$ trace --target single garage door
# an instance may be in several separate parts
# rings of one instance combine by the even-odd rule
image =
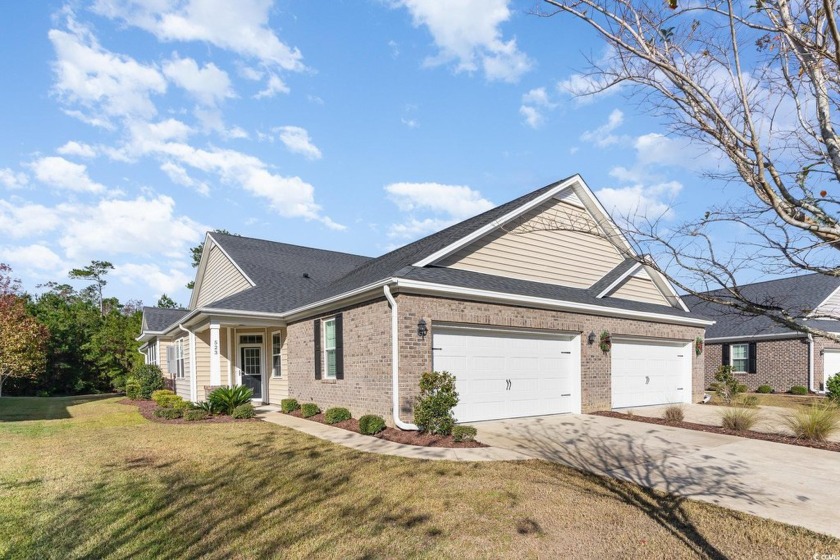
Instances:
[[[448,371],[454,375],[459,396],[459,403],[454,411],[457,421],[464,422],[574,412],[580,412],[580,336],[490,329],[470,329],[450,327],[435,327],[433,337],[433,368],[438,371]]]
[[[677,403],[691,403],[691,344],[682,341],[614,340],[611,348],[612,372],[612,408],[620,408]]]
[[[826,384],[829,378],[840,373],[840,350],[824,349],[824,378],[822,382],[821,390],[825,390]]]

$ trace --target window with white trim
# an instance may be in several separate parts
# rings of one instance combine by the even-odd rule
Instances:
[[[184,340],[182,339],[178,339],[175,346],[176,376],[178,378],[185,378],[185,361],[183,344]]]
[[[334,317],[323,321],[324,331],[324,352],[325,374],[325,379],[336,379],[337,366],[336,357],[336,321]]]
[[[732,371],[737,372],[748,372],[749,348],[748,344],[732,344],[730,347],[730,364],[732,367]]]
[[[281,337],[280,333],[272,333],[272,377],[278,378],[281,377]]]

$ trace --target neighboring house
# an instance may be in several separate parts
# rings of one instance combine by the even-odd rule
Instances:
[[[738,379],[752,391],[761,385],[768,385],[777,391],[784,392],[795,386],[803,386],[814,392],[824,392],[826,379],[840,371],[840,344],[821,337],[813,337],[779,324],[767,317],[742,314],[727,306],[705,302],[696,297],[686,296],[685,301],[695,312],[716,322],[707,328],[705,344],[706,386],[714,382],[714,375],[720,365],[731,365]],[[807,315],[840,315],[840,279],[818,274],[809,274],[800,276],[740,286],[743,296],[760,304],[783,307]],[[807,323],[829,332],[840,332],[840,321],[824,319],[806,319]],[[724,289],[708,292],[719,297],[727,297]]]
[[[182,309],[171,309],[148,307],[144,307],[141,329],[142,334],[140,339],[143,343],[138,350],[145,356],[145,363],[157,365],[164,371],[168,371],[169,355],[172,338],[164,334],[165,330],[171,325],[181,319],[189,311]]]
[[[172,361],[165,370],[175,377],[178,393],[191,401],[203,400],[211,386],[242,383],[254,389],[255,399],[276,404],[286,396],[327,407],[346,406],[356,415],[376,413],[408,429],[422,371],[447,370],[455,374],[460,401],[454,413],[460,422],[700,400],[703,392],[703,359],[695,356],[694,343],[710,322],[689,312],[669,283],[653,270],[626,257],[633,251],[582,179],[577,175],[535,191],[382,256],[373,258],[208,232],[188,312],[154,331],[144,331],[141,340],[170,340]],[[611,333],[611,352],[598,348],[602,331]],[[572,230],[598,231],[598,236]]]

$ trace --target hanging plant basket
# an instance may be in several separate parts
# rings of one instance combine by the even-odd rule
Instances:
[[[700,356],[702,354],[704,347],[704,341],[702,337],[697,337],[695,340],[695,344],[694,344],[696,356]]]
[[[610,352],[612,343],[611,340],[611,334],[605,330],[601,332],[599,346],[601,350],[605,353]]]

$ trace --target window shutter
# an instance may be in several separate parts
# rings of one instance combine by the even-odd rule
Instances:
[[[728,344],[723,344],[722,347],[722,365],[730,365],[730,345]]]
[[[166,348],[167,360],[167,372],[170,374],[177,374],[177,366],[175,354],[175,345],[171,345]]]
[[[338,314],[335,318],[335,341],[336,379],[344,379],[343,370],[344,363],[343,356],[343,314]]]
[[[321,339],[320,330],[321,322],[319,318],[314,321],[314,355],[315,375],[315,379],[318,380],[322,378],[321,371],[322,364],[321,355]]]
[[[755,341],[748,344],[748,362],[747,373],[756,373],[757,370],[756,365],[756,345]]]

